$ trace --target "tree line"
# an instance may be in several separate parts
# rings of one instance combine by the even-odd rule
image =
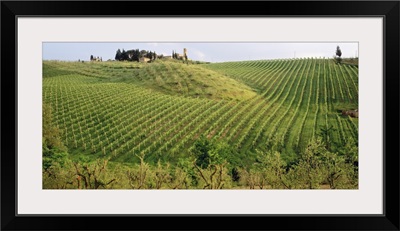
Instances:
[[[135,61],[139,62],[140,60],[140,58],[147,58],[151,61],[153,61],[157,59],[158,57],[156,53],[157,52],[136,49],[125,51],[123,48],[122,51],[119,49],[116,51],[115,60],[120,61]]]

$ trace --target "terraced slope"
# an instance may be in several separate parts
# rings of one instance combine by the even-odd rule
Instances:
[[[50,104],[54,111],[54,121],[63,132],[64,141],[73,155],[85,155],[91,158],[102,156],[110,156],[115,161],[132,161],[134,154],[145,153],[148,160],[155,161],[160,158],[170,161],[188,155],[188,150],[194,141],[201,135],[222,140],[228,143],[238,151],[236,158],[249,163],[254,161],[256,150],[279,150],[287,160],[294,160],[299,151],[304,149],[308,142],[319,135],[322,129],[334,128],[330,140],[337,147],[341,147],[350,139],[358,140],[358,119],[340,115],[340,110],[358,108],[358,71],[355,67],[334,64],[331,60],[315,59],[252,61],[219,63],[203,65],[188,65],[175,62],[163,62],[147,64],[116,62],[90,63],[58,62],[43,62],[43,101]]]
[[[221,72],[258,90],[259,94],[264,98],[268,106],[256,116],[258,120],[253,119],[255,132],[243,140],[247,141],[242,148],[247,149],[254,145],[266,144],[270,147],[275,145],[289,153],[293,154],[297,150],[303,150],[308,141],[318,136],[321,130],[333,126],[333,142],[338,146],[345,144],[348,139],[358,140],[358,118],[341,117],[340,110],[358,108],[358,70],[351,66],[337,65],[330,60],[314,59],[305,59],[303,60],[282,60],[247,62],[234,62],[208,65],[208,68]]]

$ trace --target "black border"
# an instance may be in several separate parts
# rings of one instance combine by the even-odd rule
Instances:
[[[1,172],[1,230],[8,230],[399,230],[399,89],[399,21],[400,1],[395,1],[300,1],[292,2],[288,1],[226,2],[142,2],[132,1],[98,2],[56,1],[29,2],[1,1],[1,8]],[[384,199],[385,210],[383,215],[324,216],[320,215],[277,215],[273,216],[251,215],[215,215],[189,216],[181,215],[167,216],[163,215],[151,216],[72,215],[68,216],[17,216],[16,211],[16,171],[17,113],[17,61],[16,46],[17,18],[25,16],[47,16],[116,17],[136,16],[153,17],[165,16],[234,17],[272,17],[316,16],[343,17],[379,16],[384,18],[384,138]],[[186,9],[184,16],[181,9]]]

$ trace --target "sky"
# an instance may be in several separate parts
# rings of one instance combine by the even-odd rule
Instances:
[[[247,42],[237,43],[201,43],[197,42],[189,43],[164,43],[160,42],[144,43],[117,43],[111,42],[105,43],[85,42],[87,43],[75,42],[47,42],[43,44],[43,60],[63,60],[67,61],[90,60],[90,55],[102,57],[103,62],[109,59],[114,59],[117,49],[121,49],[129,50],[134,49],[154,51],[158,54],[171,55],[173,50],[179,53],[183,54],[183,48],[187,48],[188,59],[213,62],[276,59],[318,57],[325,57],[330,58],[335,55],[336,47],[340,46],[342,53],[342,57],[358,57],[358,43],[343,43],[339,42],[321,43],[308,43],[304,42],[300,43],[251,43]]]

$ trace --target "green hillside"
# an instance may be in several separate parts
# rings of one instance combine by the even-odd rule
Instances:
[[[297,59],[291,60],[248,61],[193,65],[170,61],[161,61],[147,64],[128,62],[65,62],[43,61],[43,102],[51,105],[53,112],[53,120],[62,132],[62,138],[72,156],[76,157],[84,155],[91,159],[106,156],[117,162],[134,162],[134,154],[144,153],[148,161],[154,163],[159,159],[174,162],[180,157],[188,156],[190,147],[202,135],[210,139],[214,138],[227,143],[237,151],[232,160],[248,166],[256,160],[258,150],[262,151],[275,150],[281,152],[283,158],[288,161],[294,161],[301,150],[305,148],[310,140],[320,136],[328,140],[334,150],[338,150],[351,140],[358,140],[358,119],[341,115],[341,109],[358,109],[358,68],[346,65],[337,65],[330,59]],[[323,130],[330,130],[329,137],[323,137]]]
[[[256,61],[246,62],[231,62],[209,65],[208,68],[225,74],[256,89],[260,92],[259,96],[263,98],[258,111],[254,106],[252,111],[246,113],[249,118],[241,130],[239,141],[235,143],[244,151],[255,147],[263,150],[269,149],[273,146],[281,152],[293,157],[304,149],[308,142],[320,135],[322,129],[333,127],[330,139],[333,145],[339,147],[344,146],[349,139],[358,140],[358,118],[340,115],[342,110],[358,109],[358,69],[354,67],[337,65],[332,60],[312,59],[293,60]]]
[[[187,97],[217,99],[234,100],[245,100],[256,96],[255,92],[245,84],[242,84],[215,71],[204,68],[199,65],[185,65],[180,62],[173,60],[167,60],[165,61],[158,61],[150,64],[133,62],[110,62],[104,63],[92,62],[82,63],[50,62],[44,62],[43,72],[44,77],[51,77],[55,75],[61,75],[76,74],[84,76],[97,78],[100,83],[130,83],[167,94]]]

